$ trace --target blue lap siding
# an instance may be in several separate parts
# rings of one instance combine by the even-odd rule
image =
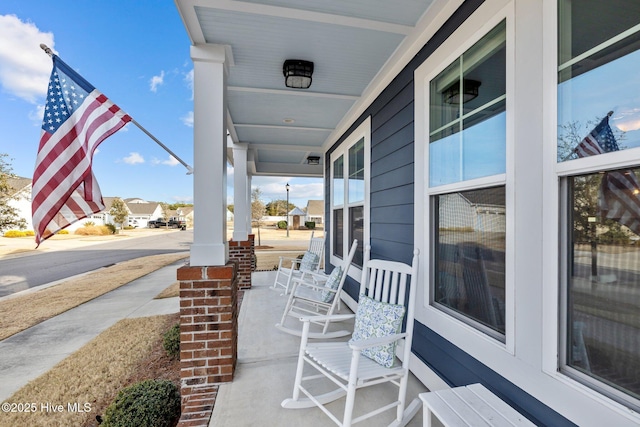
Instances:
[[[482,4],[483,0],[467,0],[365,111],[360,117],[325,155],[325,217],[331,219],[329,199],[331,178],[330,171],[330,155],[366,118],[371,117],[370,196],[370,241],[373,257],[410,263],[414,246],[414,142],[414,72],[458,27],[469,16]],[[417,356],[451,386],[460,386],[478,382],[482,383],[538,425],[569,426],[573,424],[496,373],[431,330],[425,325],[416,322],[413,350]],[[360,284],[349,277],[343,289],[356,300]],[[330,252],[331,220],[325,223],[326,251]]]

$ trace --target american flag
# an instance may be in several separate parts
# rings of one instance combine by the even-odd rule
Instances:
[[[617,220],[620,224],[624,225],[636,234],[640,236],[640,182],[632,169],[609,171],[603,174],[599,192],[599,198],[598,203],[601,213],[605,218]],[[581,142],[574,151],[580,158],[620,150],[609,124],[608,114]]]
[[[40,141],[33,179],[32,200],[32,212],[37,246],[58,231],[81,219],[105,209],[100,190],[92,170],[92,157],[95,150],[101,142],[124,126],[131,118],[55,55],[52,55],[53,66],[48,89]]]
[[[609,124],[609,116],[607,115],[602,120],[581,142],[574,150],[574,153],[581,158],[613,151],[618,151],[619,148]]]

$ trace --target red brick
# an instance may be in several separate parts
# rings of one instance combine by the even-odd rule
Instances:
[[[201,278],[210,279],[234,279],[235,270],[234,266],[226,265],[227,266],[206,267],[206,276]]]
[[[198,266],[193,267],[186,265],[177,269],[177,279],[180,281],[199,280],[207,277],[203,275],[205,268]]]

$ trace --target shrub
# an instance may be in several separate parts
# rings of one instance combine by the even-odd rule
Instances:
[[[108,235],[109,234],[116,234],[117,232],[116,226],[113,224],[110,223],[105,225],[109,231]]]
[[[91,236],[96,236],[112,234],[109,228],[105,226],[87,226],[79,228],[74,232],[78,235]]]
[[[180,354],[180,326],[177,322],[173,327],[168,330],[164,335],[163,344],[164,349],[170,357],[174,359],[179,358]]]
[[[173,426],[180,415],[181,403],[180,396],[177,386],[168,380],[147,380],[134,384],[121,390],[116,398],[106,410],[102,427],[168,427]]]
[[[87,221],[82,225],[86,227],[92,226],[95,226],[96,225],[95,222],[91,221]]]
[[[24,231],[16,230],[9,230],[4,233],[4,237],[12,238],[25,237],[26,237],[26,233]]]
[[[287,221],[283,220],[282,221],[278,221],[277,224],[278,229],[286,229],[287,227]]]
[[[25,235],[29,237],[35,236],[35,232],[32,230],[27,230],[23,232],[25,233]]]
[[[315,221],[305,221],[305,227],[309,229],[315,229],[316,224]]]
[[[68,235],[69,233],[69,231],[65,229],[63,229],[58,231],[54,234],[64,235]]]

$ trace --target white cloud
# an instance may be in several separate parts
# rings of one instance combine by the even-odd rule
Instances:
[[[175,166],[180,164],[180,163],[177,159],[170,155],[169,154],[169,158],[165,160],[162,160],[155,158],[152,159],[152,163],[155,165],[162,165]]]
[[[28,116],[29,120],[33,122],[34,126],[36,126],[40,127],[42,124],[43,119],[44,115],[44,105],[36,105],[35,110],[31,110],[28,114]]]
[[[143,157],[143,156],[136,152],[131,152],[128,156],[122,159],[125,163],[133,165],[138,164],[144,163],[145,161]]]
[[[161,75],[155,76],[153,76],[150,80],[150,90],[153,92],[157,92],[157,87],[163,84],[164,83],[164,79],[165,73],[163,69],[160,74]]]
[[[48,82],[52,67],[52,61],[39,47],[40,43],[44,43],[53,50],[54,46],[54,37],[52,33],[40,31],[34,23],[21,21],[16,15],[0,15],[0,84],[6,92],[16,96],[31,103],[36,103],[38,99],[46,94]]]
[[[185,77],[184,80],[186,83],[191,92],[191,100],[193,100],[193,89],[194,87],[193,83],[194,79],[194,71],[192,68],[189,72],[185,73]]]
[[[286,189],[286,184],[290,183],[290,190],[289,192],[290,202],[302,208],[305,208],[308,200],[320,200],[324,199],[324,186],[321,178],[301,178],[279,177],[253,177],[252,184],[253,188],[259,187],[262,193],[262,200],[266,203],[276,200],[285,200],[287,196]]]
[[[194,115],[193,111],[191,111],[187,113],[182,117],[181,116],[181,120],[185,126],[192,127],[193,127]]]

